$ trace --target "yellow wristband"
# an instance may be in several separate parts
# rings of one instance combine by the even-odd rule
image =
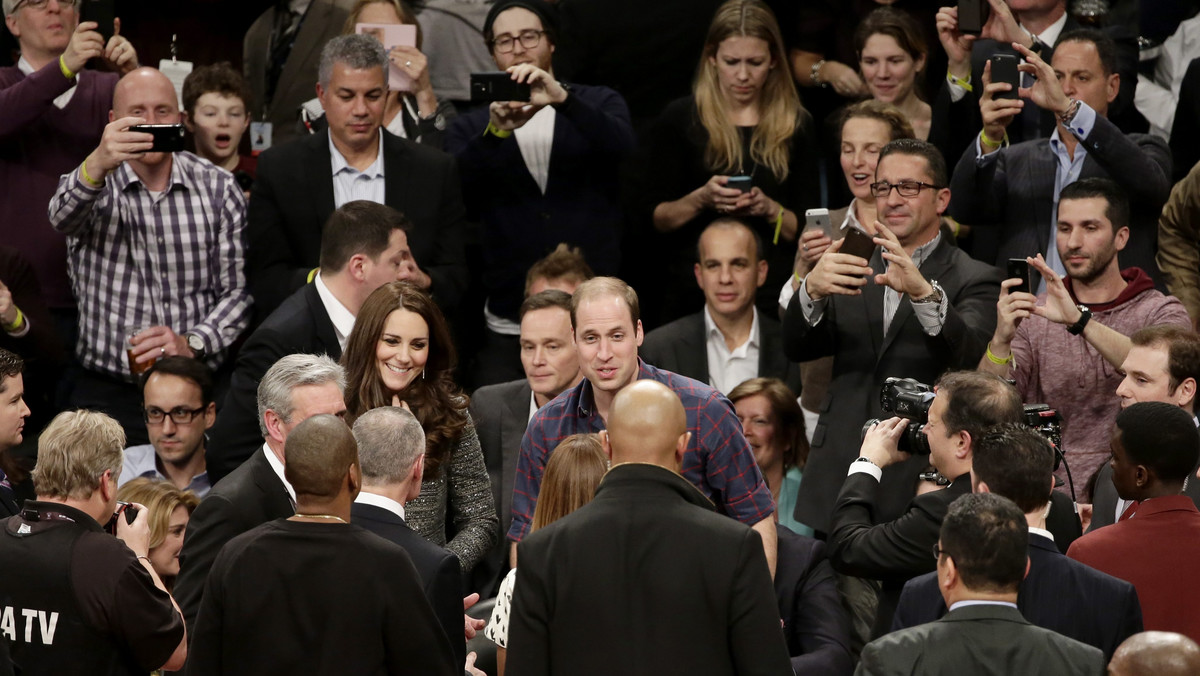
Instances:
[[[800,277],[797,272],[793,271],[793,277],[797,283],[803,283],[803,278]]]
[[[502,139],[512,136],[513,132],[509,130],[504,130],[496,127],[490,120],[484,132],[485,135],[490,134]]]
[[[14,333],[20,330],[24,322],[24,318],[23,314],[19,308],[16,308],[16,317],[12,324],[6,325],[2,327],[7,333]]]
[[[783,221],[784,212],[785,210],[781,204],[775,221],[775,230],[773,240],[774,245],[778,244],[781,232]]]
[[[59,60],[60,69],[62,73],[67,79],[71,80],[75,78],[76,74],[71,71],[65,63],[65,60],[61,54]]]
[[[1002,359],[998,357],[990,350],[990,342],[987,346],[985,354],[992,363],[999,365],[1006,365],[1012,363],[1014,358],[1010,351],[1010,353],[1007,357]]]
[[[104,185],[104,181],[97,181],[90,176],[86,168],[86,157],[80,167],[81,175],[85,182],[94,187],[98,188]]]
[[[306,283],[312,283],[320,269],[319,267],[312,269],[307,276]]]
[[[970,74],[968,73],[967,79],[962,79],[950,73],[948,68],[947,74],[947,78],[950,83],[961,87],[968,92],[973,92],[973,88],[970,82]]]
[[[986,134],[986,130],[981,130],[980,135],[980,140],[982,144],[990,148],[999,148],[1008,142],[1007,131],[1001,140],[997,141],[991,140]]]

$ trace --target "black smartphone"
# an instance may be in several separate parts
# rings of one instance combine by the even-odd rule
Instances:
[[[851,226],[846,228],[847,232],[838,253],[850,254],[863,258],[869,262],[877,246],[873,241],[872,236],[856,227]]]
[[[117,501],[117,509],[109,520],[105,526],[105,530],[112,535],[117,536],[117,531],[118,519],[123,513],[127,524],[132,524],[136,518],[139,510],[130,503],[122,501]]]
[[[1032,286],[1030,276],[1030,267],[1027,261],[1023,258],[1010,258],[1007,262],[1007,274],[1006,279],[1012,279],[1014,278],[1022,280],[1021,284],[1011,287],[1008,291],[1012,293],[1020,292],[1031,293]]]
[[[112,37],[116,15],[115,0],[80,0],[81,4],[79,10],[80,21],[95,21],[98,25],[97,31],[103,36],[105,43]]]
[[[180,152],[184,150],[184,124],[154,124],[136,125],[129,127],[129,131],[148,133],[154,136],[153,145],[149,152]]]
[[[987,0],[958,0],[958,29],[961,34],[979,35],[990,16],[990,6]]]
[[[752,176],[742,175],[731,176],[727,179],[726,186],[728,188],[736,189],[743,193],[749,193],[753,186]]]
[[[480,103],[500,101],[517,101],[526,102],[531,100],[531,86],[527,83],[519,83],[511,79],[511,75],[506,72],[501,71],[497,72],[470,73],[470,86],[471,102]]]
[[[990,76],[991,82],[1007,82],[1012,86],[1011,90],[996,93],[994,98],[1018,99],[1019,73],[1018,66],[1019,60],[1017,56],[1009,54],[996,54],[990,57]]]

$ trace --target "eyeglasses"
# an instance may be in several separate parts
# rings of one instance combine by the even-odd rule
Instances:
[[[942,187],[918,181],[905,181],[895,184],[891,184],[885,181],[873,183],[870,186],[871,193],[877,198],[885,198],[889,195],[893,188],[903,197],[914,197],[918,195],[922,189],[929,189],[938,190]]]
[[[152,425],[157,425],[162,424],[168,415],[174,423],[179,425],[191,423],[196,416],[205,411],[205,407],[190,409],[183,407],[177,407],[167,412],[157,408],[153,407],[144,410],[144,419],[147,424]]]
[[[20,0],[13,8],[12,13],[14,14],[22,7],[27,6],[32,9],[39,10],[43,9],[49,4],[49,0]],[[58,0],[58,5],[64,9],[73,7],[77,4],[77,0]]]
[[[942,554],[944,554],[948,557],[952,556],[944,549],[940,548],[939,544],[933,544],[932,552],[935,560],[939,560]]]
[[[517,38],[507,35],[496,38],[491,43],[497,52],[502,53],[508,53],[513,51],[515,42],[519,40],[521,46],[525,49],[533,49],[539,45],[541,37],[545,32],[536,30],[529,29],[521,32]]]

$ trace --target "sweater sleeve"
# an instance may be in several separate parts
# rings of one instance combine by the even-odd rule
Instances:
[[[0,111],[5,111],[0,117],[0,141],[6,141],[10,138],[23,132],[27,126],[35,122],[53,106],[53,100],[75,85],[77,79],[67,79],[62,73],[58,61],[55,60],[40,69],[14,82],[3,84],[0,90]]]
[[[491,550],[499,535],[498,531],[499,525],[492,494],[490,481],[480,444],[473,424],[468,420],[452,453],[447,477],[448,505],[447,518],[455,534],[445,547],[458,556],[464,571],[469,571]]]

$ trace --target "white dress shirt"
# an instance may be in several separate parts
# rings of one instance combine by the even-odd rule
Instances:
[[[522,126],[515,130],[514,134],[527,168],[544,195],[546,191],[556,116],[556,109],[552,106],[545,106]]]
[[[355,499],[356,503],[371,505],[384,509],[396,515],[403,520],[405,517],[405,509],[403,504],[382,495],[377,494],[362,490]]]
[[[703,313],[704,317],[709,377],[709,384],[726,396],[735,387],[744,381],[758,376],[759,360],[760,330],[757,310],[753,308],[752,324],[749,337],[746,341],[732,350],[728,348],[724,335],[717,326],[706,303]]]
[[[268,445],[265,442],[261,449],[265,456],[271,468],[279,478],[287,492],[294,508],[296,503],[296,497],[295,490],[286,479],[284,463],[279,459]]]
[[[332,293],[323,281],[321,273],[317,272],[314,283],[323,306],[333,325],[340,348],[344,351],[349,336],[353,329],[356,318]]]

